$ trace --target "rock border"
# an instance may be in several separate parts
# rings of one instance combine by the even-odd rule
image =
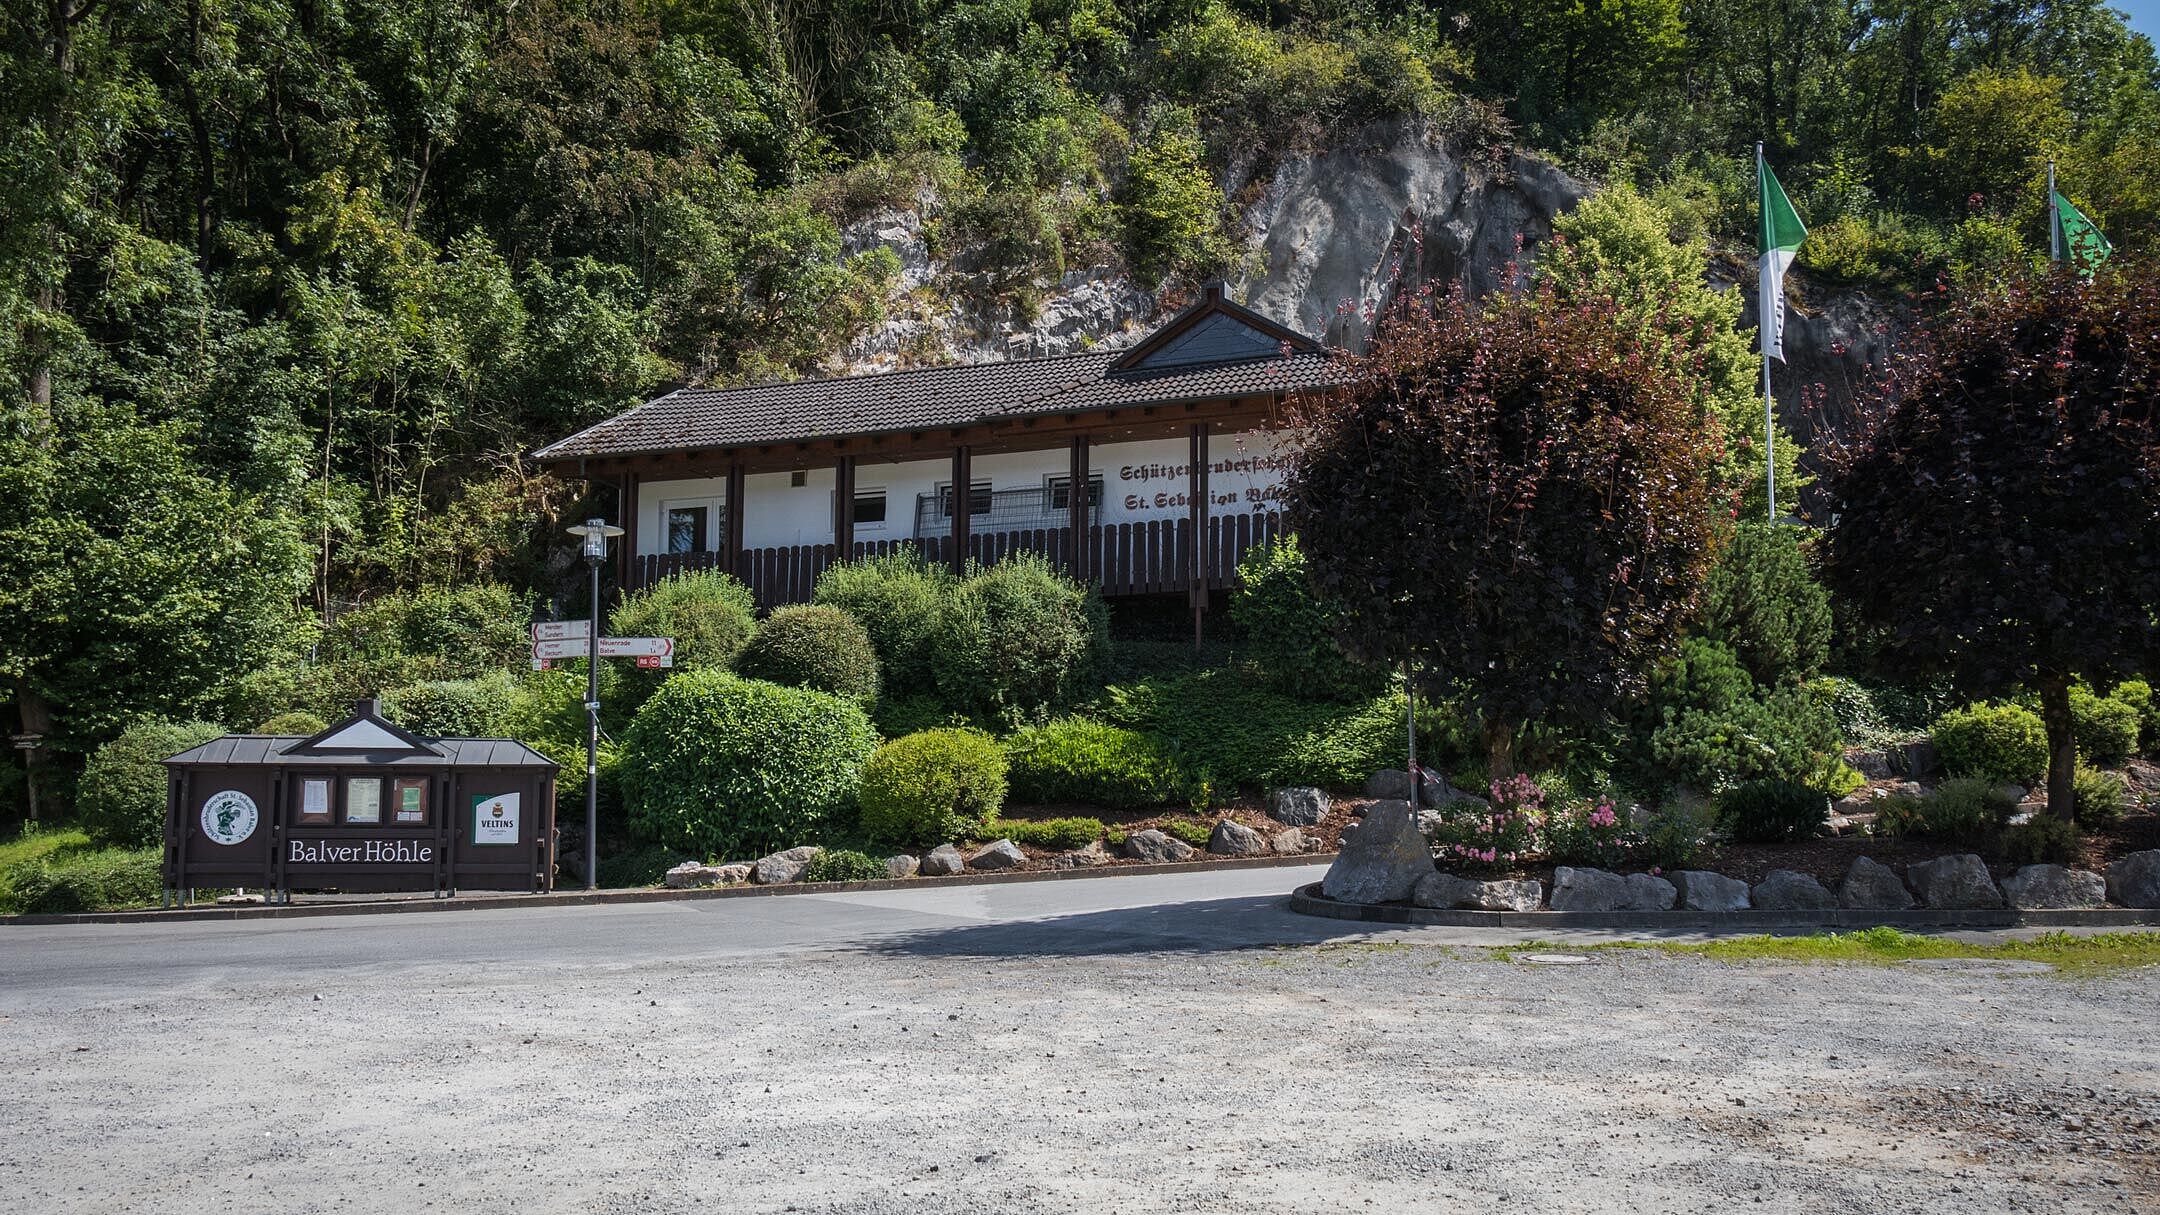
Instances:
[[[1928,926],[1998,929],[2020,927],[2095,927],[2160,925],[2160,909],[2116,908],[2041,910],[1990,909],[1976,910],[1937,909],[1879,910],[1831,908],[1818,910],[1668,911],[1490,911],[1421,908],[1406,904],[1365,904],[1344,902],[1325,897],[1318,882],[1298,888],[1290,897],[1290,910],[1309,916],[1381,924],[1459,927],[1604,929],[1757,933],[1796,929]]]
[[[937,887],[1096,879],[1240,869],[1288,868],[1332,862],[1335,852],[1317,852],[1295,855],[1216,859],[1156,864],[1124,864],[1084,868],[994,872],[970,871],[948,876],[819,883],[753,884],[675,889],[644,887],[588,892],[581,890],[534,894],[488,892],[447,898],[419,897],[326,903],[260,904],[74,913],[0,916],[0,928],[12,925],[109,924],[293,918],[597,905],[924,889]]]

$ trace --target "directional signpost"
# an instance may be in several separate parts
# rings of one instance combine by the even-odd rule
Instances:
[[[597,640],[600,658],[636,658],[643,667],[673,667],[674,640],[670,638],[626,638],[602,637]],[[540,624],[535,626],[531,654],[537,669],[545,669],[545,665],[555,660],[588,656],[591,640],[582,623],[574,626],[580,631],[574,636],[548,638],[542,636],[541,630],[560,626]]]

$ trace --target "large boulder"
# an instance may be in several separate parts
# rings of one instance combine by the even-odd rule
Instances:
[[[2160,850],[2147,850],[2126,855],[2110,865],[2106,875],[2106,890],[2109,900],[2124,907],[2141,908],[2160,908]]]
[[[1980,857],[1973,854],[1960,854],[1934,858],[1908,866],[1907,882],[1923,906],[1934,909],[1986,909],[2003,907],[2003,897]]]
[[[1212,854],[1234,856],[1262,855],[1269,851],[1267,840],[1256,830],[1226,818],[1218,821],[1210,835],[1205,851]]]
[[[1536,911],[1543,899],[1543,884],[1535,880],[1506,879],[1491,881],[1480,881],[1443,873],[1432,873],[1421,879],[1413,890],[1410,900],[1417,906],[1430,908],[1508,911]]]
[[[1317,787],[1301,786],[1275,789],[1269,796],[1269,815],[1277,821],[1292,827],[1318,825],[1331,809],[1330,797]]]
[[[664,876],[664,886],[673,889],[700,888],[741,883],[749,880],[753,866],[747,863],[733,863],[722,865],[710,865],[692,861],[671,868]]]
[[[1411,796],[1414,784],[1411,774],[1405,770],[1381,770],[1373,774],[1365,784],[1364,792],[1367,797],[1382,800],[1407,802]]]
[[[1277,854],[1298,854],[1310,850],[1313,842],[1301,828],[1290,827],[1274,833],[1270,840],[1270,848]]]
[[[915,876],[920,868],[920,861],[915,856],[907,854],[900,854],[887,857],[885,863],[886,871],[888,879],[903,879]]]
[[[1010,840],[1000,839],[982,847],[967,857],[966,862],[968,868],[980,871],[1013,870],[1026,862],[1025,853]]]
[[[1112,860],[1105,849],[1102,841],[1096,840],[1079,849],[1062,852],[1047,858],[1044,863],[1047,868],[1061,870],[1101,867],[1110,864]]]
[[[1675,904],[1677,891],[1673,884],[1660,877],[1640,873],[1623,876],[1599,869],[1556,866],[1549,902],[1552,910],[1600,912],[1615,911],[1670,910]]]
[[[2052,864],[2025,865],[2000,884],[2007,906],[2019,909],[2070,909],[2103,907],[2107,899],[2107,883],[2101,874]]]
[[[1188,860],[1194,853],[1192,846],[1153,828],[1129,834],[1123,846],[1126,857],[1150,863],[1168,863]]]
[[[1772,871],[1751,890],[1751,902],[1757,910],[1822,910],[1837,907],[1837,898],[1812,876],[1794,871],[1781,869]]]
[[[1322,891],[1328,898],[1351,903],[1384,903],[1408,899],[1419,880],[1433,872],[1432,856],[1413,819],[1407,801],[1385,799],[1370,806],[1361,827],[1344,845],[1322,881]]]
[[[1838,905],[1843,908],[1873,910],[1902,910],[1911,908],[1914,903],[1913,897],[1894,871],[1864,856],[1855,858],[1840,883],[1838,894]]]
[[[812,860],[821,855],[824,849],[816,846],[801,846],[769,855],[754,862],[751,869],[751,880],[758,884],[784,884],[798,881]]]
[[[953,844],[946,844],[938,847],[922,857],[919,873],[925,876],[948,876],[961,873],[965,867],[965,858]]]
[[[1678,892],[1681,908],[1692,911],[1725,912],[1744,910],[1752,906],[1747,883],[1712,872],[1682,870],[1674,873],[1671,880]]]

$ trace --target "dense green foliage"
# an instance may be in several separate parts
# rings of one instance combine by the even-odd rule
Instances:
[[[2031,711],[2015,704],[1977,704],[1942,715],[1933,725],[1931,735],[1948,772],[1999,783],[2028,784],[2048,767],[2048,739],[2040,719]]]
[[[1984,779],[1965,777],[1946,781],[1922,798],[1899,794],[1877,801],[1876,834],[1895,837],[1918,836],[1973,847],[1990,847],[2016,804],[1999,785]]]
[[[1107,649],[1107,625],[1103,606],[1093,592],[1059,573],[1039,554],[1021,553],[969,574],[952,593],[936,643],[935,674],[939,697],[952,709],[987,719],[1020,720],[1037,717],[1080,694],[1099,670]]]
[[[1806,681],[1817,674],[1830,654],[1831,616],[1828,596],[1812,574],[1803,545],[1805,532],[1798,528],[1746,523],[1734,529],[1734,534],[1713,565],[1703,590],[1701,635],[1725,644],[1757,683],[1769,689]]]
[[[2075,821],[2085,827],[2104,828],[2116,825],[2133,801],[2124,778],[2115,773],[2092,769],[2080,766],[2074,779]]]
[[[876,653],[862,625],[841,609],[818,605],[800,605],[781,608],[761,623],[736,662],[741,675],[784,685],[806,687],[872,705],[879,697],[880,679]]]
[[[271,716],[258,725],[254,732],[259,734],[309,737],[324,731],[329,724],[324,719],[314,714],[303,711],[288,711]]]
[[[2112,696],[2100,696],[2079,685],[2069,691],[2069,704],[2077,752],[2081,758],[2094,763],[2111,764],[2119,762],[2137,750],[2142,729],[2142,716],[2138,705]]]
[[[724,573],[709,570],[673,575],[632,593],[608,615],[609,635],[667,637],[675,640],[674,662],[676,671],[729,667],[752,638],[755,628],[756,601],[747,587]]]
[[[992,737],[971,729],[938,729],[908,735],[879,746],[863,770],[859,799],[862,829],[870,838],[897,846],[933,845],[978,836],[984,823],[1002,809],[1007,789],[1007,765],[1003,751]]]
[[[1306,557],[1295,536],[1250,551],[1237,569],[1237,582],[1229,598],[1229,614],[1241,637],[1240,653],[1273,688],[1295,694],[1356,700],[1371,697],[1386,681],[1388,675],[1347,657],[1335,641],[1336,608],[1315,593],[1308,578]]]
[[[1403,700],[1399,695],[1381,696],[1357,705],[1301,700],[1272,691],[1246,671],[1219,669],[1114,687],[1107,691],[1102,716],[1111,723],[1159,737],[1169,748],[1188,786],[1211,784],[1219,791],[1282,785],[1315,785],[1338,790],[1359,788],[1372,772],[1404,763]]]
[[[1176,760],[1165,745],[1153,737],[1087,717],[1065,717],[1017,731],[1002,742],[1008,759],[1011,798],[1018,804],[1088,804],[1115,810],[1142,808],[1171,802],[1178,794],[1181,783]]]
[[[1707,794],[1733,782],[1770,778],[1838,791],[1845,779],[1841,757],[1842,739],[1831,699],[1820,686],[1787,683],[1770,688],[1757,684],[1732,650],[1716,641],[1692,637],[1682,644],[1679,655],[1655,675],[1645,710],[1634,719],[1637,728],[1647,734],[1647,760],[1657,782],[1676,782]]]
[[[802,874],[801,880],[807,882],[849,882],[879,880],[887,876],[884,862],[859,851],[843,849],[827,849],[812,859]]]
[[[2082,843],[2077,824],[2054,815],[2037,815],[2025,822],[2005,828],[1998,838],[1996,853],[2005,862],[2017,865],[2049,863],[2060,864],[2076,864],[2081,860]]]
[[[1105,837],[1107,827],[1100,819],[1087,816],[1069,816],[1043,820],[1022,820],[995,818],[985,824],[979,833],[982,839],[1003,838],[1017,844],[1049,851],[1065,851],[1082,848]]]
[[[523,691],[508,673],[498,672],[464,680],[429,681],[386,690],[382,698],[383,713],[388,720],[426,737],[507,737],[518,726],[518,703]]]
[[[1718,801],[1719,822],[1734,840],[1745,843],[1780,843],[1822,835],[1828,821],[1828,801],[1822,791],[1787,780],[1763,779],[1744,782],[1725,793]]]
[[[820,575],[813,592],[813,602],[845,611],[862,625],[873,643],[887,696],[896,699],[935,695],[937,689],[938,647],[957,582],[944,566],[925,563],[910,549],[886,556],[831,565]]]
[[[864,768],[877,740],[858,704],[822,693],[742,679],[721,670],[682,673],[670,679],[639,709],[622,743],[622,783],[631,829],[644,839],[703,857],[725,859],[756,857],[818,839],[827,828],[844,822]]]
[[[164,838],[169,774],[162,760],[223,735],[223,728],[207,722],[167,722],[148,718],[130,726],[91,755],[78,789],[78,818],[84,828],[99,842],[126,848],[151,848]]]
[[[150,906],[158,901],[162,885],[160,848],[58,849],[36,859],[17,862],[0,871],[0,913],[35,914],[68,914]]]

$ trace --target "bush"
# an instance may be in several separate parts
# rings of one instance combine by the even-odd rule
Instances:
[[[2051,814],[2038,814],[2026,822],[2006,828],[2001,834],[1997,851],[2002,860],[2013,864],[2071,864],[2081,859],[2082,844],[2077,825]]]
[[[1814,576],[1801,541],[1805,529],[1746,522],[1736,527],[1730,545],[1720,554],[1704,584],[1701,612],[1704,636],[1724,643],[1758,684],[1772,688],[1808,680],[1818,673],[1830,650],[1831,618],[1828,596]]]
[[[326,729],[329,723],[313,713],[295,710],[274,715],[260,723],[254,733],[266,735],[312,737]]]
[[[1808,689],[1829,705],[1840,734],[1851,742],[1863,744],[1893,741],[1895,734],[1865,686],[1851,679],[1828,676],[1809,681]]]
[[[602,850],[598,868],[598,882],[602,889],[621,889],[662,885],[667,870],[686,862],[703,860],[697,856],[657,844],[647,844],[628,850]],[[581,867],[570,878],[581,887],[584,875]]]
[[[11,907],[16,914],[71,914],[145,906],[157,902],[162,892],[161,848],[64,851],[11,866],[0,877],[0,906]]]
[[[737,660],[737,670],[744,676],[789,686],[805,687],[869,704],[877,701],[881,684],[876,654],[864,627],[846,612],[829,606],[799,605],[779,609],[761,624]]]
[[[1165,804],[1176,797],[1181,784],[1177,764],[1165,746],[1153,737],[1089,718],[1069,717],[1022,730],[1004,740],[1012,800],[1024,804],[1078,803],[1120,810]]]
[[[631,830],[644,839],[707,858],[755,857],[815,840],[844,817],[877,738],[859,705],[827,694],[742,679],[721,670],[703,669],[674,675],[638,711],[622,743],[623,788]]]
[[[1896,838],[1923,836],[1927,833],[1925,798],[1908,794],[1893,794],[1873,800],[1869,808],[1876,816],[1872,830],[1875,835]]]
[[[1099,599],[1087,588],[1059,574],[1038,554],[1024,553],[972,574],[958,587],[943,618],[935,660],[936,683],[941,699],[950,707],[985,718],[1023,719],[1075,698],[1096,674],[1107,652],[1106,616]]]
[[[586,762],[584,741],[567,742],[547,738],[531,739],[527,745],[559,765],[556,786],[558,826],[582,833],[584,825]],[[623,790],[622,747],[603,738],[595,754],[598,777],[598,797],[595,811],[603,841],[624,834],[628,829]],[[608,855],[603,850],[603,866]]]
[[[1387,673],[1361,665],[1342,652],[1334,639],[1333,622],[1340,613],[1309,585],[1306,558],[1293,535],[1276,543],[1252,549],[1238,567],[1237,584],[1229,596],[1229,616],[1244,638],[1243,654],[1272,688],[1294,695],[1351,700],[1370,698],[1387,683]]]
[[[2070,689],[2070,704],[2076,748],[2079,755],[2090,762],[2104,764],[2119,763],[2137,750],[2142,726],[2142,716],[2137,707],[2114,696],[2100,696],[2081,686]]]
[[[1316,785],[1332,789],[1358,788],[1376,769],[1401,767],[1405,761],[1404,700],[1396,693],[1353,704],[1305,701],[1274,692],[1245,670],[1217,669],[1107,689],[1101,715],[1114,724],[1161,738],[1189,782],[1204,777],[1226,786]]]
[[[829,566],[816,581],[811,602],[844,610],[864,628],[875,650],[885,689],[897,696],[923,695],[936,689],[936,650],[958,582],[943,565],[925,565],[912,548],[903,548],[891,555]]]
[[[902,847],[975,837],[1002,806],[1006,792],[1007,762],[992,737],[971,729],[939,729],[909,735],[878,747],[863,771],[860,798],[862,830],[873,839]]]
[[[1691,638],[1683,642],[1679,656],[1663,668],[1653,682],[1648,712],[1649,755],[1658,783],[1677,783],[1709,793],[1737,782],[1765,779],[1829,789],[1850,783],[1842,761],[1842,741],[1830,699],[1819,685],[1783,686],[1767,690],[1758,685],[1729,646],[1708,639]]]
[[[2160,742],[2160,709],[2156,709],[2153,690],[2148,682],[2142,679],[2133,679],[2119,684],[2110,695],[2114,699],[2130,706],[2140,715],[2140,750]]]
[[[608,630],[613,636],[655,636],[674,638],[674,670],[678,672],[726,668],[748,644],[755,630],[756,601],[750,590],[735,578],[714,569],[674,575],[632,593],[608,615]],[[666,675],[656,672],[645,675],[646,683],[656,683]]]
[[[1542,835],[1544,850],[1549,861],[1555,864],[1576,865],[1610,868],[1618,865],[1630,854],[1627,832],[1610,800],[1602,800],[1594,805],[1550,806],[1546,809]]]
[[[99,842],[127,848],[155,847],[164,839],[169,774],[162,760],[224,735],[222,727],[206,722],[172,722],[144,718],[98,748],[86,763],[77,791],[77,810],[82,826]]]
[[[1716,816],[1710,803],[1698,797],[1679,794],[1668,798],[1640,820],[1638,838],[1631,857],[1639,865],[1669,869],[1684,868],[1693,863],[1708,845],[1716,825]]]
[[[1176,817],[1161,819],[1157,825],[1159,830],[1196,848],[1204,848],[1213,835],[1213,822],[1196,818]]]
[[[383,717],[413,732],[426,737],[509,737],[514,730],[519,694],[518,685],[507,672],[496,672],[485,676],[456,680],[427,681],[390,689],[382,695]]]
[[[2095,770],[2079,765],[2074,777],[2073,798],[2075,818],[2080,825],[2087,827],[2109,827],[2119,822],[2130,800],[2128,788],[2122,777],[2114,773]]]
[[[431,674],[417,677],[464,677],[498,671],[530,656],[530,604],[504,585],[476,584],[453,589],[435,589],[387,594],[335,618],[324,629],[320,652],[327,663],[344,663],[365,660],[397,667],[401,660],[430,659]]]
[[[1092,817],[1063,817],[1046,820],[991,819],[981,830],[978,838],[987,839],[1005,838],[1017,844],[1049,851],[1067,851],[1082,848],[1105,837],[1108,828],[1100,819]]]
[[[1927,837],[1972,847],[1990,845],[2017,804],[1995,784],[1981,779],[1966,778],[1946,781],[1924,800],[1920,810],[1922,833]]]
[[[1979,778],[1991,783],[2028,785],[2047,769],[2049,755],[2045,729],[2037,714],[2014,704],[1976,704],[1941,715],[1930,731],[1946,769],[1952,774]]]
[[[1816,837],[1827,828],[1828,800],[1823,792],[1788,780],[1761,779],[1744,782],[1727,792],[1719,802],[1720,821],[1727,833],[1741,843],[1780,843]]]
[[[826,850],[811,860],[800,878],[806,882],[852,882],[884,879],[888,876],[884,862],[859,851],[845,850]]]

